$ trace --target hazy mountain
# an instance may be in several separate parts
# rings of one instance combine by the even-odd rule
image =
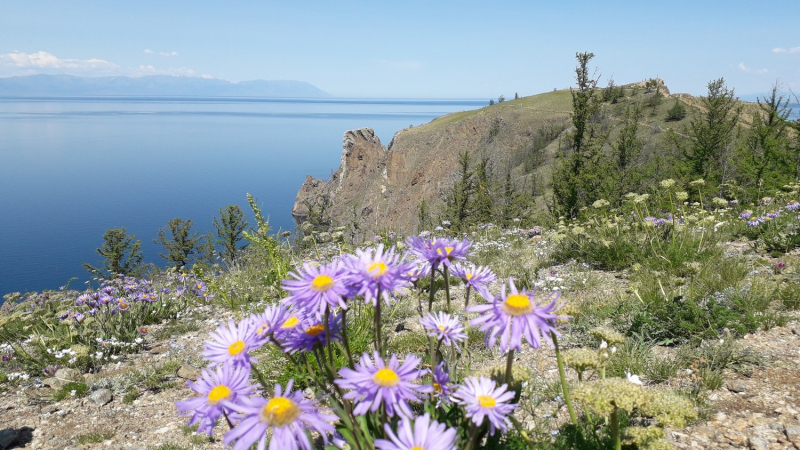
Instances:
[[[220,79],[180,76],[161,75],[137,77],[126,77],[122,76],[90,78],[67,75],[32,75],[0,78],[0,96],[11,97],[80,96],[241,96],[268,97],[329,97],[329,94],[308,83],[300,81],[280,80],[274,81],[262,80],[244,81],[235,83]]]

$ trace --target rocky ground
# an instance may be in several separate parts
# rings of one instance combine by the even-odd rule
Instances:
[[[177,415],[174,402],[194,395],[185,382],[195,377],[201,362],[200,353],[203,341],[218,322],[234,315],[212,306],[202,306],[194,311],[195,330],[160,340],[149,337],[144,351],[127,356],[124,360],[104,367],[99,373],[82,375],[65,371],[59,373],[60,380],[46,380],[0,393],[0,450],[12,448],[48,449],[114,449],[223,449],[222,441],[195,435],[185,425],[187,420]],[[800,319],[796,316],[785,326],[748,335],[739,340],[742,347],[759,356],[759,363],[741,370],[728,372],[723,387],[707,395],[708,408],[702,418],[684,430],[670,430],[667,437],[678,448],[728,449],[739,448],[766,449],[800,449]],[[517,365],[529,369],[537,380],[548,382],[558,378],[554,352],[544,345],[537,351],[527,350],[517,356]],[[81,378],[92,388],[84,398],[69,397],[59,402],[53,400],[53,385]],[[567,417],[565,409],[551,402],[540,405],[525,420],[529,425],[539,420],[555,426]],[[141,376],[167,369],[154,389],[137,386],[141,396],[125,403],[124,396],[131,383],[141,383]],[[416,330],[416,320],[409,319],[388,336],[390,340],[402,333]],[[504,363],[499,358],[483,360],[483,368]],[[219,439],[226,430],[219,424],[214,436]],[[134,373],[142,375],[132,379]],[[150,335],[157,333],[157,326]]]

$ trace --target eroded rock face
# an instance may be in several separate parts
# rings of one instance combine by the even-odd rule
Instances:
[[[355,230],[352,237],[357,241],[370,237],[376,232],[390,230],[406,235],[417,231],[419,205],[424,199],[435,217],[439,214],[446,194],[457,178],[459,155],[466,151],[471,155],[473,167],[482,158],[488,158],[496,174],[504,174],[520,163],[512,157],[532,144],[537,128],[548,124],[568,122],[570,105],[568,93],[564,93],[554,101],[541,106],[518,102],[507,102],[501,106],[444,116],[422,126],[409,128],[396,133],[388,147],[384,147],[372,128],[363,128],[344,132],[341,165],[327,182],[308,175],[297,195],[292,214],[298,221],[303,222],[308,214],[308,204],[318,204],[326,195],[330,203],[328,212],[334,224],[346,226]]]

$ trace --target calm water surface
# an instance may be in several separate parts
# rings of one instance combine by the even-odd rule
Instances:
[[[249,213],[245,193],[254,194],[274,229],[293,230],[291,208],[306,173],[326,180],[340,162],[343,131],[366,126],[373,128],[386,146],[396,132],[410,125],[420,125],[449,112],[478,108],[487,104],[481,100],[418,100],[139,98],[111,98],[31,99],[0,99],[0,294],[57,288],[73,277],[80,278],[70,286],[79,288],[88,277],[80,263],[100,263],[94,249],[102,244],[104,230],[122,225],[141,240],[146,261],[161,264],[160,247],[152,242],[158,230],[174,217],[192,219],[201,234],[213,229],[212,219],[223,205],[238,204]]]

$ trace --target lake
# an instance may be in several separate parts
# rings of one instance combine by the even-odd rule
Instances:
[[[192,219],[198,232],[213,231],[212,220],[222,206],[236,203],[249,213],[246,192],[255,196],[274,229],[294,230],[291,211],[296,193],[307,174],[326,180],[340,163],[343,132],[350,129],[372,127],[386,146],[396,132],[411,125],[418,126],[446,113],[486,106],[485,100],[306,99],[146,97],[0,99],[0,294],[57,288],[76,276],[71,287],[80,289],[89,278],[81,263],[100,264],[100,257],[95,252],[106,229],[122,226],[141,240],[145,261],[164,265],[159,244],[152,243],[159,229],[174,217]]]

